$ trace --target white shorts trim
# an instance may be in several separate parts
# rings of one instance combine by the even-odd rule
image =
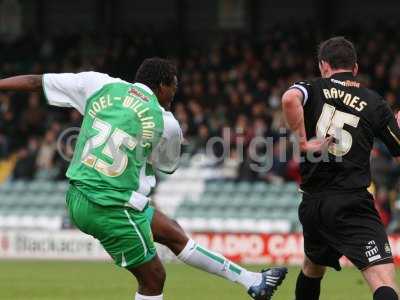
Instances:
[[[148,250],[145,242],[143,237],[137,227],[137,226],[131,218],[127,210],[124,210],[125,214],[126,214],[131,225],[132,225],[140,239],[143,247],[144,249],[144,256],[147,256]]]

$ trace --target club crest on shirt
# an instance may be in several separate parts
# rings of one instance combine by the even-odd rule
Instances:
[[[140,98],[142,100],[148,102],[149,100],[149,98],[140,92],[136,89],[132,87],[131,87],[129,91],[128,92],[131,96]]]
[[[390,243],[385,243],[384,248],[385,252],[389,254],[391,254],[391,248],[389,244]]]

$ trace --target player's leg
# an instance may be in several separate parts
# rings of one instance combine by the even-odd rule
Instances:
[[[156,209],[152,218],[152,230],[155,241],[166,246],[183,262],[194,267],[219,276],[229,280],[243,285],[253,298],[257,299],[259,293],[262,293],[262,289],[268,294],[272,294],[276,287],[280,285],[284,278],[286,273],[286,268],[273,268],[267,271],[261,273],[251,272],[232,262],[220,254],[213,252],[199,245],[194,241],[188,237],[184,231],[178,223]]]
[[[296,300],[318,300],[320,295],[320,289],[321,281],[326,271],[326,267],[320,265],[314,264],[306,255],[303,264],[302,269],[299,274],[296,283],[296,291],[295,289]]]
[[[343,253],[362,273],[365,279],[372,291],[374,300],[395,300],[399,299],[397,291],[398,291],[395,281],[395,272],[392,253],[385,228],[384,227],[374,205],[374,201],[372,195],[366,192],[355,195],[357,206],[353,208],[351,218],[347,218],[351,226],[344,227],[342,231],[349,236],[349,240],[342,239],[345,249]],[[357,226],[352,225],[357,224]]]
[[[388,264],[373,265],[362,271],[364,277],[370,287],[373,294],[373,300],[398,300],[398,288],[395,281],[395,268],[393,263],[386,263]]]
[[[178,223],[159,211],[155,210],[152,222],[152,230],[155,241],[168,247],[177,257],[181,261],[192,266],[205,271],[225,278],[232,281],[237,282],[248,288],[253,285],[261,282],[261,274],[248,271],[238,266],[222,256],[202,247],[198,246],[197,243],[188,237],[182,228]]]
[[[165,280],[166,277],[165,270],[158,256],[155,256],[152,260],[140,266],[127,269],[136,277],[138,284],[138,290],[135,297],[135,300],[162,300],[163,298],[162,293]]]
[[[80,230],[98,239],[104,248],[118,266],[122,267],[130,271],[137,279],[139,285],[139,289],[135,299],[138,300],[162,300],[162,294],[165,278],[165,271],[157,255],[151,232],[150,224],[145,214],[129,208],[121,207],[104,207],[93,203],[77,189],[71,186],[67,194],[67,204],[69,213],[72,221]]]
[[[320,295],[321,283],[323,277],[326,270],[326,266],[330,266],[340,270],[338,259],[341,255],[334,250],[323,236],[319,229],[321,226],[321,222],[319,218],[320,212],[320,202],[324,197],[319,195],[303,194],[303,200],[299,207],[299,218],[303,227],[304,245],[304,249],[305,257],[302,268],[297,279],[295,292],[296,300],[318,300]]]
[[[116,228],[112,235],[100,239],[103,246],[112,257],[116,264],[127,269],[136,277],[138,284],[138,292],[136,293],[135,300],[163,300],[162,292],[165,280],[165,270],[158,256],[157,256],[150,225],[145,214],[132,209],[122,209],[123,213],[117,210],[112,214],[108,214],[107,225]]]

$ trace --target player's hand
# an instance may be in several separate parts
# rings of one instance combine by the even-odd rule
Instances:
[[[333,143],[334,139],[331,135],[329,137],[321,139],[316,138],[308,141],[301,142],[300,145],[300,151],[303,152],[321,153],[326,152],[329,146]]]

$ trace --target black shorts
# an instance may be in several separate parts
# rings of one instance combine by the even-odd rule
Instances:
[[[302,201],[299,208],[299,217],[303,227],[304,241],[304,248],[306,256],[314,263],[320,265],[333,267],[337,270],[341,269],[339,262],[340,257],[344,255],[359,269],[362,270],[372,265],[389,263],[393,261],[392,254],[385,229],[374,206],[372,195],[366,191],[349,192],[313,193],[304,193]]]

